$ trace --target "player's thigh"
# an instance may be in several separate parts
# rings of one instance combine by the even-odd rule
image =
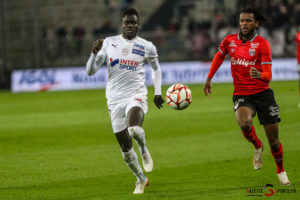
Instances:
[[[243,106],[239,107],[236,111],[236,119],[238,123],[241,127],[244,126],[251,126],[253,122],[253,117],[255,112],[249,107],[247,106]]]
[[[241,127],[244,126],[248,125],[248,126],[252,125],[253,120],[253,116],[254,118],[256,112],[255,107],[252,103],[251,99],[249,97],[239,95],[241,96],[234,96],[233,99],[234,104],[234,108],[236,115],[236,119],[238,123]]]
[[[279,108],[278,104],[277,104],[275,99],[273,90],[269,89],[265,91],[256,99],[257,109],[258,118],[260,122],[260,124],[273,124],[277,123],[281,121],[280,117]]]
[[[145,98],[132,98],[128,103],[125,110],[127,117],[128,126],[142,126],[143,121],[144,119],[144,115],[147,113],[148,109],[147,99]]]
[[[118,133],[122,131],[127,128],[127,121],[125,112],[125,108],[124,103],[119,103],[117,104],[109,104],[108,107],[111,120],[112,128],[114,133]]]
[[[143,112],[142,108],[136,106],[134,107],[133,107],[129,110],[127,115],[128,127],[135,126],[142,126],[142,125],[144,118],[144,110]]]

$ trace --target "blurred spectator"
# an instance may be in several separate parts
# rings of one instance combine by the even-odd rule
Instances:
[[[152,41],[153,43],[156,47],[159,54],[163,54],[165,51],[164,47],[165,47],[164,41],[165,41],[164,39],[165,33],[163,29],[160,25],[156,25],[156,27],[154,29],[153,37]]]
[[[56,55],[56,49],[57,45],[55,42],[56,40],[55,35],[55,31],[50,27],[43,27],[42,30],[42,40],[41,45],[43,60],[43,65],[47,66],[52,65]]]
[[[120,10],[121,12],[120,4],[119,0],[105,0],[105,4],[107,8],[108,12],[109,19],[111,19],[111,20],[114,24],[118,24],[120,19]]]
[[[272,50],[272,56],[279,57],[284,56],[285,50],[284,52],[285,42],[285,37],[284,30],[282,29],[277,29],[273,31],[271,36],[272,37],[268,38],[270,45],[270,46]]]
[[[121,2],[122,13],[134,3],[134,0],[121,0],[122,4]]]
[[[110,19],[107,19],[104,23],[100,28],[96,28],[93,30],[93,34],[96,40],[97,39],[100,37],[104,37],[105,36],[117,34],[117,31],[114,25]]]
[[[58,44],[57,54],[58,57],[62,57],[66,56],[67,52],[67,43],[66,41],[67,31],[65,27],[65,26],[62,25],[58,27],[56,31],[56,35]]]
[[[225,13],[226,12],[224,4],[224,0],[215,0],[215,6],[216,4],[215,9],[215,13]]]
[[[300,4],[297,4],[295,7],[295,16],[294,14],[295,25],[300,26]]]
[[[83,40],[85,33],[85,29],[80,25],[76,25],[78,26],[74,27],[72,32],[73,38],[73,50],[76,56],[77,55],[81,55],[82,50],[82,46]]]
[[[168,39],[169,49],[171,51],[176,51],[178,47],[179,44],[178,40],[178,36],[179,26],[175,18],[172,18],[169,23],[168,26],[168,30],[167,30],[169,35]]]
[[[189,33],[192,34],[198,29],[198,24],[194,16],[189,16],[188,27]]]
[[[207,34],[207,29],[198,29],[197,31],[192,34],[190,38],[192,46],[191,44],[192,57],[193,55],[192,59],[197,59],[208,60],[209,58],[209,49],[212,45],[210,37],[208,33]]]

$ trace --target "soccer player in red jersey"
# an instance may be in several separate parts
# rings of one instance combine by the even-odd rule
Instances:
[[[297,55],[298,71],[298,76],[299,74],[298,83],[298,91],[300,95],[300,28],[299,26],[298,31],[296,35],[296,41],[297,51]]]
[[[254,169],[259,170],[262,166],[262,158],[263,144],[256,134],[253,124],[253,117],[257,114],[260,122],[263,126],[268,139],[272,154],[275,160],[277,167],[277,174],[281,185],[291,185],[283,166],[283,149],[278,137],[278,122],[280,122],[279,108],[275,100],[273,91],[269,86],[272,76],[271,67],[272,63],[270,46],[267,40],[257,34],[257,30],[261,23],[266,19],[254,8],[249,7],[241,11],[239,21],[240,30],[238,34],[229,35],[222,41],[216,54],[213,59],[209,73],[204,86],[204,92],[207,97],[212,93],[212,78],[224,60],[228,53],[231,61],[231,67],[234,89],[233,96],[234,108],[236,115],[236,119],[240,127],[245,138],[255,146],[253,162]]]

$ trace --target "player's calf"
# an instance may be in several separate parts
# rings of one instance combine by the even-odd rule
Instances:
[[[138,181],[143,180],[145,175],[144,175],[142,170],[138,162],[138,159],[136,154],[133,148],[130,151],[126,152],[122,152],[122,153],[124,160],[129,168],[132,172],[137,178]]]

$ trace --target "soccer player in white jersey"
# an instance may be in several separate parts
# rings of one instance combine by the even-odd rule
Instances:
[[[122,34],[116,36],[108,37],[104,39],[99,39],[94,42],[91,55],[86,65],[87,74],[91,76],[96,72],[106,60],[108,71],[108,82],[106,88],[106,97],[113,130],[120,145],[122,154],[125,161],[130,169],[137,178],[136,186],[133,194],[139,194],[144,193],[144,189],[148,184],[148,179],[144,174],[138,162],[137,155],[132,146],[132,137],[136,141],[141,156],[144,169],[147,172],[151,172],[153,168],[153,162],[146,145],[144,129],[142,127],[144,116],[147,112],[148,108],[147,101],[147,89],[144,83],[145,79],[145,69],[144,65],[146,61],[152,66],[152,75],[155,91],[154,103],[160,109],[164,101],[161,95],[161,74],[156,47],[150,42],[138,36],[139,22],[139,14],[135,9],[129,8],[124,13],[122,17]]]

